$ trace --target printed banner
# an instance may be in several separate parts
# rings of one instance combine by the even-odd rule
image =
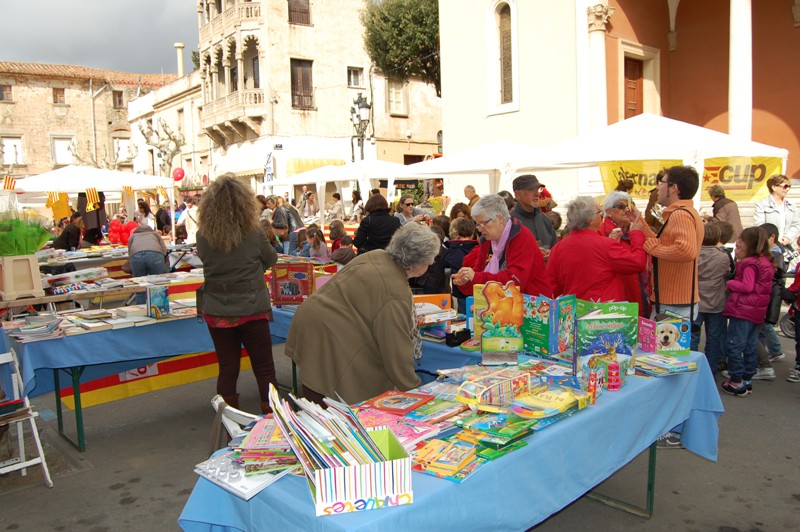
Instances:
[[[649,198],[650,190],[656,187],[656,176],[661,169],[683,164],[682,160],[635,160],[631,161],[616,161],[605,163],[599,165],[605,192],[609,193],[615,189],[620,181],[627,179],[633,180],[634,185],[631,195],[634,199],[640,199],[645,200]]]
[[[707,190],[711,185],[718,184],[724,188],[726,197],[734,201],[755,201],[766,197],[768,191],[765,185],[767,180],[773,175],[782,173],[782,159],[775,157],[721,157],[706,159],[702,185],[702,200],[710,200]]]

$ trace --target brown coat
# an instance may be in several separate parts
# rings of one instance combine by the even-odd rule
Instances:
[[[414,366],[414,336],[413,303],[405,271],[383,250],[375,250],[358,256],[298,308],[289,330],[285,353],[299,365],[303,385],[322,395],[334,397],[337,392],[350,404],[368,399],[391,389],[409,390],[420,385]]]

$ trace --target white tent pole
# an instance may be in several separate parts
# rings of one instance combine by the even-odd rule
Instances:
[[[167,191],[170,209],[171,217],[171,243],[174,245],[176,242],[175,227],[176,220],[175,219],[175,212],[174,208],[175,202],[175,187],[168,187]]]
[[[319,207],[319,224],[320,230],[324,232],[326,213],[325,196],[326,182],[316,182],[317,196],[317,203]]]

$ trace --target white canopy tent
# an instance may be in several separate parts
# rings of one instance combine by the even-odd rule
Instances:
[[[324,193],[326,184],[330,182],[340,183],[344,182],[357,181],[363,190],[372,189],[370,181],[377,179],[387,179],[393,182],[394,178],[407,175],[409,166],[380,160],[363,160],[343,165],[328,165],[284,178],[274,180],[266,183],[267,187],[275,187],[284,186],[293,187],[299,185],[316,184],[317,197],[321,199],[320,226],[324,228],[323,223],[325,216]]]
[[[484,175],[489,178],[489,193],[498,193],[501,181],[508,181],[515,171],[512,162],[531,154],[538,154],[541,148],[526,144],[499,141],[495,141],[434,159],[414,164],[407,167],[412,176],[421,178],[433,176],[452,175]]]
[[[169,199],[171,216],[174,221],[174,181],[170,178],[91,167],[72,165],[66,167],[16,180],[16,192],[20,193],[20,203],[44,201],[48,192],[60,192],[72,195],[83,192],[90,188],[95,188],[98,192],[109,193],[121,193],[124,187],[130,187],[134,190],[153,190],[160,186],[166,190]],[[175,239],[173,222],[172,227],[172,238]]]
[[[511,162],[514,172],[518,174],[545,170],[596,167],[601,163],[615,161],[656,160],[681,160],[685,164],[693,166],[702,174],[705,159],[717,157],[741,156],[752,157],[774,157],[782,159],[785,172],[788,150],[736,137],[703,127],[648,113],[645,113],[565,141],[535,149]]]

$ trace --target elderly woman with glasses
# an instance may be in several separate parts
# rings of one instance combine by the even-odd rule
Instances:
[[[407,224],[395,233],[386,249],[359,255],[299,307],[290,326],[285,351],[299,366],[305,397],[320,404],[323,396],[335,397],[337,393],[351,405],[393,389],[408,390],[416,387],[421,383],[415,372],[414,361],[421,353],[420,337],[408,279],[424,274],[440,250],[439,238],[427,227],[417,224]]]
[[[395,216],[399,219],[402,226],[409,222],[417,222],[428,221],[431,219],[429,215],[414,207],[414,196],[410,194],[403,194],[400,198]]]
[[[625,286],[625,277],[646,270],[647,256],[643,248],[645,237],[641,230],[643,222],[637,213],[635,220],[629,224],[627,234],[616,228],[619,238],[605,236],[600,232],[603,225],[603,211],[593,198],[583,196],[576,198],[567,205],[567,220],[571,230],[568,236],[554,246],[551,251],[547,269],[549,279],[556,296],[574,294],[580,299],[598,301],[629,301]],[[624,234],[626,242],[621,243]]]
[[[779,174],[769,178],[766,183],[770,194],[767,198],[755,205],[754,216],[754,226],[759,226],[765,223],[770,223],[776,226],[779,232],[779,240],[781,244],[786,245],[793,244],[800,234],[800,218],[797,207],[787,197],[791,186],[789,178],[785,175]]]
[[[504,284],[512,280],[524,294],[552,296],[552,291],[546,273],[544,257],[533,234],[517,220],[510,216],[505,200],[498,194],[483,196],[472,208],[472,217],[482,235],[479,244],[463,259],[463,265],[453,277],[453,282],[465,296],[473,295],[473,284],[482,284],[492,280]]]
[[[630,232],[632,222],[640,218],[640,214],[628,193],[616,189],[607,196],[603,205],[605,217],[601,227],[601,234],[615,239],[628,248],[632,248],[632,242]],[[646,267],[639,272],[623,275],[623,282],[625,286],[625,301],[638,303],[640,315],[649,317],[649,305],[650,287]]]

